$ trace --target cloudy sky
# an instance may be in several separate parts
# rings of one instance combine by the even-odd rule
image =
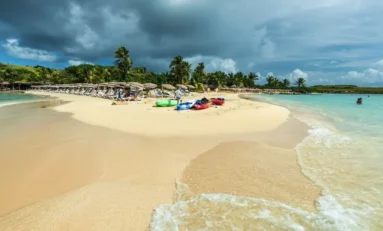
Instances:
[[[0,10],[0,62],[33,65],[37,64],[59,68],[83,63],[112,64],[114,52],[119,45],[126,46],[130,51],[135,66],[145,66],[153,72],[167,71],[171,58],[178,54],[183,56],[191,63],[205,62],[208,71],[219,70],[227,72],[259,72],[262,77],[272,73],[276,76],[293,80],[299,77],[307,78],[309,85],[322,84],[353,84],[375,86],[383,86],[383,28],[380,24],[383,20],[383,0],[377,0],[234,0],[76,0],[72,1],[62,0],[13,0],[2,2]]]

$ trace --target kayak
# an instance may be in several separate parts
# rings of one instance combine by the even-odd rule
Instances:
[[[196,100],[191,100],[193,101],[189,101],[181,103],[178,105],[177,106],[177,110],[186,110],[191,109],[196,102]]]
[[[168,99],[170,100],[157,100],[155,103],[157,107],[170,107],[175,106],[177,105],[177,101],[176,100],[172,100]]]
[[[210,107],[210,103],[202,100],[197,100],[193,106],[194,109],[198,110],[205,109]]]
[[[210,107],[210,104],[208,103],[204,103],[206,104],[194,104],[193,108],[197,110],[199,110],[206,109]]]
[[[217,105],[223,105],[225,102],[224,98],[211,98],[211,100],[212,104]]]

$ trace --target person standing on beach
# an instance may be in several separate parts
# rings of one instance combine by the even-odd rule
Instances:
[[[179,87],[175,92],[175,96],[177,101],[177,105],[179,105],[181,99],[182,93],[181,92],[181,88]]]
[[[119,89],[118,92],[118,100],[121,101],[122,99],[122,89]]]

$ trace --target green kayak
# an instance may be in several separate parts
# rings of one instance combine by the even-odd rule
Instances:
[[[163,99],[165,100],[157,100],[155,103],[157,107],[168,107],[175,106],[177,105],[177,101],[175,100],[169,100],[165,99],[167,100]]]

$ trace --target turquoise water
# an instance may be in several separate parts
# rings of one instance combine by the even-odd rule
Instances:
[[[18,103],[25,102],[33,101],[41,99],[41,97],[35,95],[23,94],[4,93],[1,93],[0,91],[0,107],[6,105]]]
[[[330,214],[335,217],[345,230],[383,230],[383,105],[383,95],[333,95],[257,95],[255,98],[276,104],[286,106],[292,110],[295,117],[311,126],[309,137],[296,147],[302,171],[317,184],[323,188],[324,196],[318,203],[318,208],[323,212]],[[357,105],[355,100],[359,97],[363,97],[363,104]],[[331,197],[332,203],[323,202]]]
[[[316,211],[307,211],[287,205],[277,201],[272,201],[259,198],[243,197],[224,194],[209,194],[187,195],[190,191],[187,185],[177,181],[176,199],[174,204],[164,205],[157,207],[152,217],[151,230],[285,230],[356,230],[383,230],[383,96],[377,95],[368,96],[350,95],[254,95],[256,100],[264,101],[288,107],[292,112],[292,116],[310,125],[309,136],[296,146],[298,161],[303,173],[322,189],[322,196],[316,199]],[[355,101],[359,97],[363,97],[363,105],[357,105]]]

